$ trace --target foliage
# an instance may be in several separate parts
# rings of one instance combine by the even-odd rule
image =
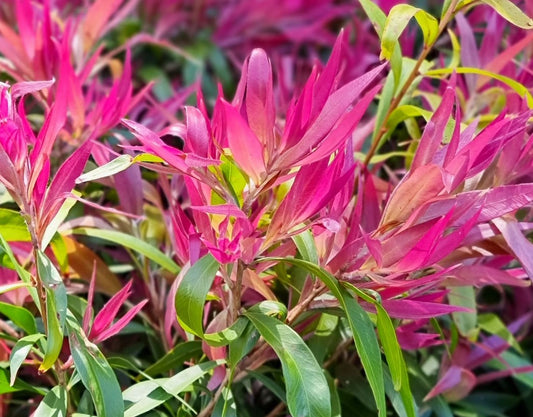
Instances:
[[[448,0],[403,3],[393,0],[232,1],[100,0],[4,0],[0,5],[0,352],[0,416],[276,416],[508,416],[532,413],[531,315],[533,166],[532,108],[533,66],[533,2]]]

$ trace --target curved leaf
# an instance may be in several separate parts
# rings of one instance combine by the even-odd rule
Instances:
[[[313,263],[304,260],[292,258],[264,258],[265,261],[278,261],[287,262],[304,269],[321,280],[330,290],[337,299],[345,313],[352,331],[355,344],[368,380],[372,390],[379,412],[379,416],[385,416],[386,412],[385,391],[380,349],[374,329],[374,326],[368,315],[354,298],[350,294],[345,288],[340,285],[336,278]]]
[[[135,237],[128,234],[112,230],[108,230],[84,227],[72,230],[73,235],[74,234],[86,235],[92,237],[109,241],[123,246],[133,250],[145,256],[174,274],[179,274],[180,268],[176,263],[157,248]]]
[[[34,413],[33,417],[67,417],[67,392],[64,386],[59,385],[52,388],[46,395],[43,399]]]
[[[123,417],[135,417],[151,410],[173,397],[178,395],[190,385],[217,366],[225,362],[220,360],[207,362],[192,366],[182,371],[170,378],[162,378],[144,381],[138,383],[125,390],[122,394],[123,398],[126,403],[126,410]]]
[[[390,11],[385,23],[381,39],[381,48],[382,46],[381,59],[391,59],[394,50],[398,42],[398,39],[405,29],[411,18],[415,18],[422,31],[425,45],[432,45],[435,41],[439,33],[439,25],[437,19],[423,10],[407,4],[400,4],[393,7]]]
[[[15,382],[16,376],[19,369],[22,364],[31,350],[32,346],[39,340],[45,337],[43,334],[35,333],[24,337],[18,340],[12,350],[10,354],[9,360],[10,372],[10,384],[12,387]]]
[[[83,384],[90,393],[98,416],[101,417],[122,417],[124,414],[124,405],[122,399],[122,393],[115,374],[106,359],[97,347],[88,340],[73,314],[68,310],[66,321],[71,352],[76,369],[80,376]]]
[[[529,108],[533,108],[533,96],[530,92],[529,89],[519,82],[511,78],[492,72],[478,68],[464,67],[459,67],[455,68],[446,68],[426,71],[423,75],[431,77],[439,77],[444,74],[450,74],[454,72],[461,74],[477,74],[489,77],[505,84],[517,93],[520,97],[525,97]]]
[[[328,383],[320,366],[309,348],[297,333],[291,328],[279,320],[266,314],[262,311],[259,303],[244,314],[254,325],[264,339],[274,350],[281,361],[287,392],[287,403],[290,413],[295,416],[324,417],[331,417],[331,404]]]
[[[125,170],[130,167],[133,163],[133,157],[127,154],[123,154],[107,163],[79,176],[76,180],[76,184],[78,184],[103,178],[108,177],[121,172]]]

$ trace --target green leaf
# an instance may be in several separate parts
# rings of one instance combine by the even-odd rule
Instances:
[[[89,341],[72,313],[68,310],[66,324],[68,329],[69,343],[76,370],[79,374],[84,385],[90,393],[96,410],[99,417],[122,417],[124,414],[124,405],[122,399],[122,393],[115,374],[106,359],[96,346]]]
[[[31,275],[19,264],[12,251],[10,246],[7,242],[3,236],[3,230],[4,229],[0,228],[0,261],[3,254],[5,255],[10,264],[9,266],[4,264],[2,265],[14,269],[17,273],[23,282],[31,285],[28,290],[34,302],[40,311],[39,297],[36,290],[33,286]]]
[[[338,341],[338,331],[339,317],[332,314],[322,313],[313,334],[308,343],[311,350],[319,362],[323,362],[329,352],[333,351]]]
[[[208,294],[220,265],[218,262],[211,254],[207,254],[196,262],[185,274],[177,290],[175,300],[175,305],[178,321],[185,330],[203,339],[210,344],[214,346],[223,346],[238,338],[245,329],[248,321],[241,317],[231,326],[219,332],[207,334],[204,333],[203,326],[203,319],[204,305]]]
[[[39,277],[48,291],[54,295],[53,299],[55,306],[55,312],[58,316],[60,329],[63,328],[65,320],[67,307],[67,300],[66,289],[64,285],[63,280],[60,274],[49,258],[42,251],[38,250],[36,260]]]
[[[112,230],[97,229],[93,228],[83,227],[72,230],[73,235],[74,234],[86,235],[91,237],[101,239],[115,243],[136,251],[145,256],[174,274],[178,274],[181,268],[170,258],[155,247],[147,243],[142,240],[128,234]]]
[[[83,174],[76,179],[76,184],[92,181],[103,178],[108,177],[121,172],[125,170],[130,167],[133,163],[133,157],[127,154],[123,154],[107,163],[98,167],[95,169]]]
[[[41,402],[32,417],[67,417],[67,392],[64,386],[59,385],[54,387],[49,391]]]
[[[252,325],[248,323],[247,327],[241,335],[236,339],[230,342],[228,348],[229,349],[228,360],[232,373],[233,372],[241,359],[247,355],[256,344],[259,338],[259,334]]]
[[[186,361],[194,357],[198,357],[198,355],[202,353],[201,341],[188,341],[176,345],[160,359],[148,367],[144,372],[148,375],[152,376],[164,373],[175,368],[176,367],[181,365]]]
[[[31,350],[32,347],[39,339],[46,337],[42,334],[32,334],[22,338],[17,341],[10,354],[9,362],[10,366],[10,385],[13,386],[19,369],[22,364]]]
[[[297,247],[302,259],[314,263],[318,263],[318,255],[316,245],[314,240],[313,235],[310,230],[306,230],[299,234],[292,237],[294,242]]]
[[[492,313],[487,313],[478,316],[478,324],[481,329],[491,334],[497,335],[508,343],[519,352],[523,353],[522,349],[518,342],[513,335],[502,321],[498,316]]]
[[[47,288],[46,291],[47,331],[46,348],[44,358],[39,368],[39,372],[45,372],[53,366],[60,354],[63,344],[63,331],[60,323],[59,316],[56,304],[56,300],[55,293]]]
[[[461,335],[468,337],[472,337],[476,335],[477,321],[475,291],[473,286],[463,286],[461,287],[454,287],[450,288],[450,292],[448,294],[448,298],[450,305],[465,307],[471,309],[471,312],[453,312],[452,317]]]
[[[212,416],[229,417],[238,417],[237,408],[231,387],[225,385],[222,389],[222,393],[213,410]]]
[[[387,128],[391,131],[395,129],[398,124],[410,118],[418,117],[422,116],[426,122],[431,118],[432,112],[413,105],[403,105],[396,108],[391,114],[388,119],[386,124]]]
[[[521,28],[526,29],[533,29],[533,21],[530,17],[523,13],[521,9],[514,4],[509,0],[482,0],[480,1],[490,6],[499,14],[505,19],[511,23]]]
[[[2,232],[2,234],[7,241],[30,241],[31,237],[29,232],[25,221],[23,217],[20,213],[16,211],[3,208],[0,208],[0,229]]]
[[[424,76],[440,78],[444,74],[450,74],[455,71],[460,74],[477,74],[489,77],[505,84],[520,96],[525,97],[529,108],[533,108],[533,96],[530,92],[529,89],[519,82],[511,78],[492,72],[478,68],[464,67],[459,67],[455,68],[447,68],[425,71]]]
[[[62,224],[68,215],[72,207],[76,204],[77,200],[73,198],[66,198],[57,213],[47,226],[41,240],[41,248],[43,251],[54,238],[60,225]],[[79,195],[81,194],[73,190],[72,193]],[[58,239],[55,239],[57,243]]]
[[[411,417],[415,417],[415,407],[409,383],[409,379],[406,365],[397,337],[392,321],[382,305],[377,302],[373,304],[375,305],[377,312],[377,325],[383,348],[391,374],[393,385],[395,390],[400,392],[407,416]]]
[[[318,278],[326,285],[337,299],[346,315],[353,334],[354,341],[369,383],[372,389],[379,412],[379,416],[385,416],[386,412],[385,391],[384,387],[383,372],[380,350],[373,324],[368,315],[346,289],[340,285],[336,278],[316,265],[307,261],[293,258],[264,258],[265,261],[272,260],[287,262],[304,269]]]
[[[382,50],[380,59],[391,59],[394,50],[398,43],[398,39],[405,29],[411,18],[415,18],[422,31],[425,46],[432,46],[439,34],[439,25],[437,19],[423,10],[407,4],[400,4],[393,7],[390,11],[385,23],[381,39],[381,44]]]
[[[332,410],[331,417],[342,417],[342,408],[336,383],[334,378],[332,378],[330,374],[326,372],[327,379],[331,397],[331,408]]]
[[[203,316],[205,300],[214,280],[216,274],[220,266],[218,262],[211,254],[207,254],[196,262],[187,272],[184,276],[177,290],[175,300],[175,308],[179,322],[185,330],[202,338],[204,334],[203,327]]]
[[[326,417],[331,417],[331,400],[327,381],[321,368],[309,348],[297,333],[291,328],[276,318],[268,316],[266,311],[262,310],[260,303],[247,311],[245,315],[254,325],[265,340],[273,349],[281,361],[287,392],[287,403],[290,413],[295,416]]]
[[[37,329],[35,319],[33,315],[30,311],[25,308],[2,302],[0,302],[0,313],[7,317],[10,320],[17,326],[23,330],[28,334],[32,334],[37,333]]]
[[[384,29],[386,25],[387,17],[383,11],[372,1],[367,0],[359,0],[359,2],[372,23],[380,39],[383,40]],[[398,90],[398,86],[403,70],[401,48],[398,41],[396,40],[390,61],[392,71],[391,76],[392,86],[391,94]],[[381,123],[376,123],[376,127],[381,126]],[[379,117],[377,117],[377,121],[379,121]],[[386,85],[384,89],[388,88]]]
[[[123,417],[135,417],[151,410],[163,403],[172,397],[178,395],[190,385],[217,366],[225,362],[221,360],[207,362],[192,366],[182,371],[170,378],[162,378],[140,382],[126,389],[122,394],[124,400],[126,404],[126,410]]]
[[[31,384],[25,382],[19,379],[16,380],[14,385],[12,387],[9,382],[8,371],[6,368],[0,367],[0,394],[2,394],[20,391],[26,391],[40,395],[44,396],[48,390],[43,389],[37,386],[37,384],[35,381]]]

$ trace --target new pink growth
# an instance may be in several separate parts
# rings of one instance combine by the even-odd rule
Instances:
[[[149,300],[144,300],[134,306],[122,317],[113,323],[117,316],[119,311],[131,294],[131,289],[132,281],[130,281],[117,293],[108,301],[95,317],[89,333],[90,318],[92,314],[92,305],[94,290],[94,274],[89,288],[88,305],[84,315],[83,324],[84,330],[88,335],[89,339],[95,343],[99,343],[119,333],[135,316],[144,306]]]

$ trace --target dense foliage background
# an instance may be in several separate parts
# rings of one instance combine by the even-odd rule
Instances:
[[[533,416],[532,257],[533,141],[531,120],[533,104],[533,2],[502,0],[391,1],[349,0],[2,0],[0,12],[0,416],[315,416]]]

